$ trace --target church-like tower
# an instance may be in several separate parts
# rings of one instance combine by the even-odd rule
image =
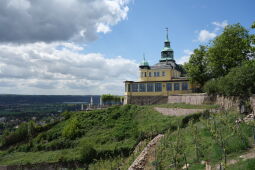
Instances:
[[[174,52],[170,45],[170,42],[168,36],[168,28],[166,28],[166,39],[164,43],[164,47],[162,51],[161,52],[161,57],[160,62],[164,62],[174,60]]]

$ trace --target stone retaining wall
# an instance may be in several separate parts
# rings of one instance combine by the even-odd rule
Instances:
[[[210,102],[210,97],[204,93],[200,93],[202,94],[186,94],[174,95],[168,96],[168,103],[182,103],[198,105]]]
[[[153,147],[160,141],[163,136],[164,138],[164,135],[160,134],[158,135],[152,140],[148,143],[148,144],[136,159],[128,169],[129,170],[143,170],[147,160],[148,156],[149,153],[152,148]]]
[[[202,94],[184,94],[168,96],[168,103],[182,103],[199,105],[202,104],[215,104],[220,106],[225,109],[230,109],[239,110],[239,105],[240,103],[238,99],[234,97],[223,97],[219,96],[215,97],[211,97],[204,93],[200,93]],[[255,110],[255,95],[253,95],[250,99],[251,105],[253,109],[254,112]]]
[[[167,103],[168,99],[168,96],[125,96],[124,103],[124,104],[128,104],[145,105],[160,104],[164,104]]]
[[[198,105],[205,104],[215,104],[220,106],[225,109],[230,109],[239,110],[239,100],[233,97],[227,97],[229,98],[219,96],[215,97],[208,96],[207,94],[203,93],[194,93],[192,94],[183,94],[167,96],[125,96],[125,104],[147,105],[157,104],[176,103],[182,103]],[[255,96],[254,94],[251,98],[250,96],[251,105],[253,109],[254,112],[255,110]]]

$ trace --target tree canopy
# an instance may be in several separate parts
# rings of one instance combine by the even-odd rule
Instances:
[[[255,80],[251,77],[255,75],[251,72],[255,72],[254,68],[255,48],[254,46],[255,42],[255,35],[250,34],[248,30],[239,24],[234,24],[226,26],[223,32],[213,40],[212,40],[208,46],[201,46],[193,51],[195,52],[191,56],[188,63],[185,64],[187,74],[192,82],[198,84],[201,88],[206,84],[204,90],[210,94],[215,93],[228,96],[237,96],[237,95],[241,97],[246,96],[251,93],[251,89],[253,89],[252,81]],[[252,28],[255,28],[255,21],[252,26]]]
[[[209,81],[209,77],[210,77],[207,70],[207,47],[205,46],[200,46],[199,48],[195,49],[193,54],[190,56],[189,63],[186,63],[184,66],[187,72],[188,77],[190,77],[191,82],[195,83],[201,86],[201,88],[208,79]]]
[[[244,99],[248,98],[251,94],[255,94],[255,60],[251,60],[246,62],[241,65],[243,66],[232,68],[231,70],[226,76],[215,79],[213,79],[207,82],[204,87],[205,91],[209,94],[217,94],[225,96],[235,96]]]
[[[239,24],[233,24],[235,25],[230,25],[226,26],[222,34],[218,36],[213,40],[211,45],[208,50],[208,66],[209,70],[213,76],[215,78],[226,75],[230,70],[232,68],[241,65],[243,61],[245,61],[249,60],[249,58],[251,51],[251,37],[249,34],[248,30]]]

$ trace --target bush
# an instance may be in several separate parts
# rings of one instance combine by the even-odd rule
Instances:
[[[95,159],[97,155],[97,154],[96,150],[93,148],[91,144],[83,144],[83,145],[80,151],[81,153],[81,161],[88,164],[92,162],[94,158]]]
[[[70,120],[64,128],[62,134],[63,136],[70,139],[75,139],[73,138],[77,137],[79,131],[78,124],[79,123],[77,119],[78,118],[74,118]]]

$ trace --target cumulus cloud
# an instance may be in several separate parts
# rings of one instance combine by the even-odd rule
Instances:
[[[190,56],[193,54],[193,51],[187,49],[183,51],[184,53],[185,54],[181,57],[179,57],[181,58],[177,60],[178,65],[179,64],[183,64],[189,61]]]
[[[215,26],[215,31],[220,31],[218,30],[223,29],[228,25],[228,21],[227,20],[223,20],[225,21],[219,22],[215,21],[211,23]]]
[[[78,45],[73,43],[45,43],[41,42],[39,43],[25,44],[21,45],[11,44],[4,44],[0,45],[0,87],[1,85],[0,93],[17,93],[40,94],[97,94],[108,93],[121,94],[124,88],[123,81],[136,79],[136,71],[138,67],[136,62],[119,56],[114,58],[107,58],[99,53],[94,53],[84,54],[80,51],[84,51],[84,47]]]
[[[225,20],[221,22],[215,21],[211,23],[214,27],[214,29],[215,30],[211,31],[205,29],[198,31],[198,36],[197,40],[193,40],[196,41],[198,41],[202,43],[208,42],[210,40],[216,37],[220,30],[224,29],[228,24],[228,22],[229,21]]]
[[[217,35],[217,34],[213,32],[209,32],[208,30],[201,30],[199,33],[198,37],[198,41],[204,43],[202,42],[207,42],[207,41],[216,37]]]
[[[129,0],[0,0],[0,42],[28,43],[41,41],[45,42],[49,42],[71,40],[82,40],[91,41],[96,39],[96,33],[101,32],[106,33],[110,31],[110,27],[116,24],[120,21],[126,19],[129,8],[128,7]]]

